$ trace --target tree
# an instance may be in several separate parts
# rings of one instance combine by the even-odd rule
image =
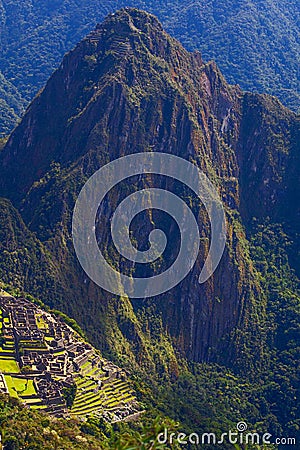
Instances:
[[[32,372],[32,370],[30,366],[26,365],[22,367],[21,372],[21,373],[26,374]]]
[[[7,439],[4,444],[4,450],[19,450],[19,445],[18,441],[16,437],[12,436]]]

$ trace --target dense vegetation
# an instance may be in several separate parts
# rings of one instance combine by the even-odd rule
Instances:
[[[244,420],[256,430],[267,430],[274,436],[292,436],[300,438],[300,409],[299,396],[300,392],[299,371],[300,347],[300,283],[290,266],[286,250],[290,243],[281,226],[268,223],[262,224],[255,223],[251,243],[251,255],[268,298],[266,313],[267,321],[266,325],[267,343],[263,368],[257,367],[253,374],[242,377],[234,370],[219,366],[202,364],[193,365],[188,372],[183,372],[176,381],[167,388],[158,386],[158,396],[161,396],[161,410],[173,417],[182,418],[188,430],[198,429],[203,432],[210,427],[219,434],[239,420]]]
[[[154,418],[149,417],[145,419],[143,424],[138,422],[131,425],[123,424],[108,425],[100,419],[90,418],[87,422],[83,423],[75,419],[56,419],[48,415],[32,411],[20,404],[18,400],[1,394],[0,399],[0,433],[4,450],[88,450],[151,450],[157,450],[163,447],[156,442],[156,436],[167,427],[171,432],[177,428],[176,423],[170,419]],[[173,445],[174,450],[180,447]]]
[[[68,421],[58,420],[46,415],[42,415],[36,412],[29,410],[20,404],[18,400],[1,394],[0,399],[0,430],[3,444],[5,450],[20,450],[28,448],[37,450],[42,449],[52,450],[60,448],[70,449],[88,449],[99,450],[101,444],[95,438],[90,435],[81,432],[80,427],[80,423],[74,420]]]
[[[24,111],[23,107],[25,103],[16,87],[3,76],[0,71],[0,132],[0,136],[2,136],[7,132],[11,130],[17,123]],[[1,142],[0,147],[1,149]]]
[[[158,0],[119,0],[115,2],[98,0],[91,0],[87,2],[78,2],[74,0],[62,0],[37,2],[30,0],[17,0],[13,2],[2,0],[0,4],[0,33],[1,39],[0,62],[0,97],[1,112],[0,121],[0,132],[5,134],[11,130],[23,109],[44,84],[52,72],[58,65],[64,53],[68,51],[85,35],[94,28],[97,22],[101,22],[106,14],[124,6],[135,6],[156,14],[169,32],[178,39],[190,50],[199,49],[206,60],[215,59],[230,83],[239,83],[244,89],[270,93],[278,96],[284,104],[298,111],[300,106],[299,91],[299,55],[300,51],[299,28],[299,10],[297,1],[282,0],[278,2],[259,0],[227,0],[190,2],[189,4],[181,0],[173,2],[162,2]]]
[[[197,433],[200,437],[209,431],[219,437],[230,430],[235,430],[238,421],[246,421],[249,431],[261,433],[271,433],[273,437],[293,437],[299,440],[299,383],[297,373],[297,366],[299,358],[299,284],[289,266],[285,249],[287,239],[280,226],[256,226],[256,233],[252,240],[252,251],[255,262],[266,282],[271,282],[273,287],[272,292],[286,297],[285,302],[276,303],[276,299],[270,295],[268,310],[268,346],[266,350],[266,362],[263,371],[258,366],[256,372],[242,377],[234,370],[214,364],[189,364],[182,368],[176,379],[171,380],[163,374],[163,380],[141,370],[132,373],[134,385],[141,403],[147,411],[135,422],[111,425],[92,415],[84,423],[74,420],[69,421],[55,419],[24,408],[14,399],[9,400],[4,395],[0,399],[0,431],[7,450],[28,448],[42,449],[45,444],[44,439],[48,440],[46,448],[53,449],[58,441],[59,448],[102,449],[155,449],[166,447],[152,442],[166,427],[169,433],[174,432]],[[71,407],[76,392],[73,388],[68,388],[64,394]],[[221,445],[205,445],[206,449],[232,449],[232,444],[225,442]],[[16,296],[20,291],[2,283],[1,286]],[[22,293],[29,299],[44,307],[41,302],[28,294]],[[274,259],[280,253],[280,264],[274,267]],[[174,442],[173,449],[182,448]],[[288,314],[282,314],[281,306]],[[276,447],[266,446],[269,450]],[[248,446],[248,448],[264,448]]]

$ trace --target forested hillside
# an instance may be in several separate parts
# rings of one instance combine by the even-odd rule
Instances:
[[[0,0],[0,68],[5,78],[0,77],[0,102],[2,112],[0,118],[0,132],[5,135],[11,130],[22,110],[44,84],[63,56],[107,14],[123,6],[132,6],[139,7],[155,14],[162,22],[167,31],[177,38],[190,50],[199,49],[202,53],[205,60],[215,59],[217,63],[230,83],[239,83],[243,89],[274,94],[286,105],[296,111],[300,108],[299,85],[299,60],[300,48],[299,25],[299,8],[297,0],[266,1],[262,0],[229,0],[187,2],[180,0],[172,2],[162,2],[158,0],[118,0],[114,2],[109,0],[92,0],[81,2],[73,0],[14,0]]]

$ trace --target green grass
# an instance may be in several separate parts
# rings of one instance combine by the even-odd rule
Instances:
[[[58,351],[58,352],[54,350],[53,354],[56,356],[64,355],[65,353],[65,351]]]
[[[6,375],[5,377],[9,392],[11,396],[16,397],[22,398],[22,396],[36,395],[36,391],[33,384],[33,380],[28,380],[24,378],[18,378]],[[37,402],[40,400],[36,399],[35,401]]]
[[[17,394],[13,388],[14,385],[12,381],[12,377],[10,376],[5,376],[5,378],[9,392],[9,394],[10,396],[15,398],[19,398],[18,394]]]
[[[14,352],[14,347],[15,346],[11,345],[4,344],[3,347],[3,351],[7,350],[13,352]]]
[[[83,366],[84,371],[84,375],[87,376],[94,376],[99,375],[104,372],[100,369],[96,367],[93,368],[91,364],[90,363],[90,367],[85,367]]]
[[[93,380],[85,379],[84,380],[80,381],[82,382],[76,383],[78,387],[78,388],[82,388],[87,389],[87,388],[92,386],[96,384],[95,383]]]
[[[72,414],[82,416],[95,412],[100,409],[109,410],[122,404],[127,403],[135,399],[132,394],[129,384],[121,380],[115,380],[111,383],[102,387],[98,392],[94,393],[93,391],[98,385],[97,380],[91,379],[87,376],[79,376],[76,379],[77,388],[77,393],[71,412]]]
[[[42,410],[47,408],[47,406],[42,404],[33,404],[35,405],[30,405],[30,408],[34,410]]]
[[[90,362],[88,361],[82,365],[81,368],[83,370],[88,368],[89,365],[90,367]]]
[[[36,395],[36,391],[33,384],[33,380],[28,379],[28,380],[19,379],[17,378],[13,378],[15,387],[19,395],[23,396],[32,395]]]
[[[109,408],[113,408],[118,406],[120,403],[119,401],[113,401],[109,402],[104,406],[109,409]]]
[[[36,314],[36,319],[37,327],[40,329],[44,330],[48,330],[48,326],[40,314]]]
[[[9,373],[20,373],[20,371],[19,367],[17,363],[14,359],[10,358],[6,358],[2,356],[0,358],[0,372]]]
[[[98,399],[92,402],[89,402],[89,404],[85,404],[81,406],[81,405],[77,407],[76,406],[72,408],[71,412],[75,414],[78,412],[82,413],[86,413],[99,409],[103,407],[103,403],[102,399]]]
[[[24,402],[25,400],[26,404],[30,406],[30,407],[34,406],[38,406],[43,405],[41,399],[37,397],[35,397],[35,398],[23,400]]]
[[[44,347],[40,347],[28,346],[22,346],[22,348],[30,351],[43,351],[47,348]]]
[[[6,348],[0,347],[0,352],[6,353],[9,354],[13,354],[14,352],[14,348]]]

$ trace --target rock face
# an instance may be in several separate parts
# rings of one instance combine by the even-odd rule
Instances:
[[[1,153],[0,195],[9,199],[20,212],[22,224],[42,251],[44,261],[49,261],[56,271],[56,283],[49,274],[50,290],[44,282],[43,298],[53,305],[60,307],[80,323],[94,343],[107,352],[130,355],[131,360],[151,365],[158,370],[165,362],[170,367],[176,365],[175,352],[195,361],[216,361],[242,365],[246,369],[263,355],[264,340],[260,331],[264,323],[265,299],[250,257],[246,235],[253,216],[283,221],[287,201],[297,187],[299,150],[297,144],[299,118],[271,97],[243,93],[238,86],[229,86],[214,63],[204,64],[199,53],[189,53],[176,41],[166,34],[155,17],[134,9],[125,9],[109,17],[70,52],[28,109],[23,120],[13,133]],[[149,151],[170,153],[194,162],[213,182],[224,202],[228,226],[228,237],[225,252],[217,271],[204,285],[198,284],[197,279],[207,253],[209,227],[206,213],[189,191],[174,181],[143,177],[132,180],[130,187],[121,185],[112,192],[102,209],[102,219],[108,223],[114,208],[129,192],[153,185],[176,192],[191,204],[200,224],[201,244],[199,257],[192,272],[178,286],[167,293],[154,298],[131,302],[129,298],[117,298],[99,288],[85,276],[76,259],[71,238],[71,216],[77,196],[86,180],[98,169],[108,162],[124,155]],[[168,250],[170,258],[175,256],[179,235],[169,219],[149,213],[135,220],[134,229],[136,239],[143,247],[153,226],[165,223],[174,246]],[[35,277],[40,278],[40,266],[36,262],[28,274],[19,278],[23,288],[34,292],[40,289],[34,282]],[[132,273],[141,273],[141,267],[125,265],[111,248],[109,255],[114,264]],[[110,237],[102,223],[98,228],[98,240],[110,249]],[[295,208],[286,218],[287,228],[299,214]],[[17,275],[23,270],[21,258],[18,254],[14,270]],[[16,210],[5,203],[0,206],[17,214]],[[9,281],[2,264],[0,275]],[[5,251],[9,253],[8,243],[1,241]],[[150,269],[156,273],[161,269],[158,265]],[[169,261],[161,261],[162,270]]]

